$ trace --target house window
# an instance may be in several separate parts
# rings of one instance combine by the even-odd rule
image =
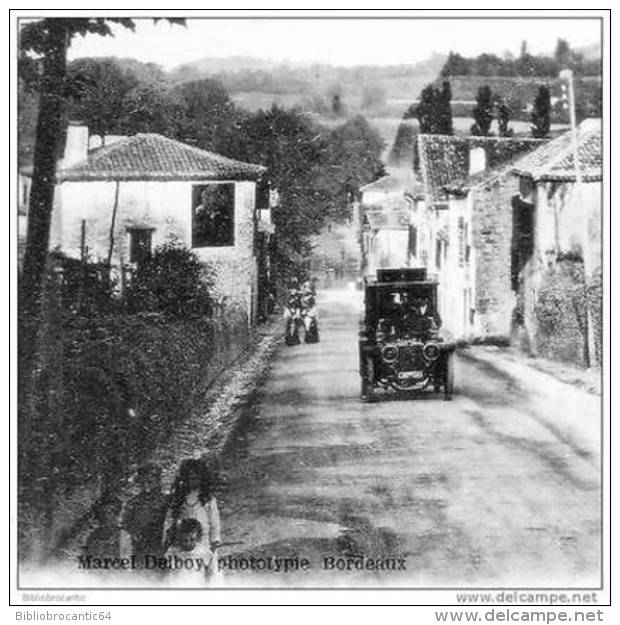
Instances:
[[[140,265],[151,257],[152,245],[152,234],[155,229],[153,228],[127,228],[130,238],[130,244],[129,248],[130,254],[130,262]]]
[[[441,269],[442,265],[442,243],[440,239],[436,239],[435,252],[435,264],[437,269]]]
[[[234,183],[220,184],[194,185],[192,191],[192,248],[234,246],[234,194]]]

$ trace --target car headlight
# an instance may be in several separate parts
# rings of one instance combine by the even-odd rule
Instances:
[[[385,363],[392,363],[396,361],[398,357],[399,353],[399,348],[395,345],[385,345],[381,351],[381,355]]]
[[[435,343],[429,342],[424,346],[423,350],[423,354],[426,359],[430,361],[434,361],[438,359],[440,354],[440,350],[439,346]]]

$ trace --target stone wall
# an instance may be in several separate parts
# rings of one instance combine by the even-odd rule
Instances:
[[[511,332],[512,317],[516,302],[516,296],[511,286],[512,197],[518,193],[518,181],[515,176],[503,175],[485,185],[481,185],[470,191],[474,194],[472,223],[473,233],[473,244],[476,256],[475,287],[476,333],[483,337],[509,337]]]
[[[602,313],[601,262],[602,241],[601,236],[601,184],[597,182],[584,183],[580,189],[576,189],[574,183],[539,183],[532,196],[535,207],[535,227],[534,248],[531,257],[521,273],[520,294],[523,301],[523,315],[524,325],[531,351],[548,357],[581,365],[585,364],[584,349],[586,314],[585,307],[588,302],[587,320],[592,326],[589,348],[591,365],[600,364],[602,357]],[[586,229],[588,236],[586,254],[587,289],[584,281],[583,246]],[[558,318],[554,321],[553,316],[558,310]]]

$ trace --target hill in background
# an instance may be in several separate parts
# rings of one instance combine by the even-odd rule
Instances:
[[[342,67],[325,64],[276,63],[265,60],[241,57],[226,59],[202,59],[173,69],[169,74],[173,83],[212,77],[220,81],[238,104],[252,110],[269,107],[273,103],[288,106],[298,105],[307,110],[319,114],[326,114],[333,110],[335,101],[351,114],[361,112],[372,115],[391,113],[390,107],[404,103],[403,110],[417,95],[424,85],[434,81],[445,63],[446,55],[434,54],[427,60],[411,65],[367,66]]]

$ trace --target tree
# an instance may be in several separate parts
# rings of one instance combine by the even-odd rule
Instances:
[[[471,127],[471,134],[479,136],[488,136],[492,122],[494,118],[494,109],[493,98],[491,88],[487,85],[479,87],[477,94],[476,105],[473,110],[474,123]]]
[[[498,133],[500,137],[510,137],[514,134],[513,130],[509,126],[511,111],[506,103],[502,98],[498,96],[495,102],[495,114],[498,124]]]
[[[471,73],[468,60],[457,53],[450,51],[448,58],[441,70],[440,75],[441,77],[445,77],[469,75]]]
[[[551,106],[549,89],[546,85],[541,85],[536,96],[531,117],[532,124],[531,131],[534,138],[544,138],[548,136],[550,129],[550,116]]]
[[[437,110],[439,134],[453,135],[453,125],[451,105],[452,93],[450,82],[446,80],[442,84],[441,90],[438,94],[437,101]]]
[[[344,107],[339,93],[334,93],[332,96],[331,106],[332,108],[332,112],[334,115],[339,117],[343,115],[344,111]]]
[[[243,113],[237,108],[224,87],[218,80],[204,79],[178,85],[173,90],[173,94],[182,110],[176,135],[179,140],[203,149],[209,150],[224,154],[234,153],[234,147],[230,145],[234,139],[233,135],[238,134],[238,127],[244,117]]]
[[[345,200],[351,198],[359,199],[359,190],[361,186],[375,180],[384,174],[384,167],[380,157],[385,144],[379,133],[371,127],[363,116],[358,115],[337,128],[329,135],[325,166],[321,168],[320,173],[324,188],[330,191],[330,199],[329,216],[338,221],[349,216],[345,209],[347,205]]]
[[[286,110],[274,105],[270,110],[260,110],[241,121],[238,131],[239,139],[235,146],[235,153],[229,155],[244,161],[262,164],[267,167],[266,177],[272,188],[279,190],[280,200],[279,205],[273,208],[272,215],[276,233],[272,249],[273,274],[283,281],[301,272],[305,261],[311,251],[310,236],[319,233],[325,222],[330,208],[330,192],[321,181],[321,170],[327,162],[327,134],[298,109]]]
[[[410,107],[404,117],[414,116],[418,119],[420,127],[421,134],[435,134],[437,129],[436,126],[436,117],[435,104],[436,98],[434,86],[429,84],[422,89],[417,107]]]
[[[21,53],[26,57],[29,53],[41,57],[40,98],[34,151],[32,184],[30,193],[28,227],[20,288],[20,301],[22,309],[29,316],[37,317],[40,309],[40,300],[49,242],[49,236],[54,193],[56,163],[64,128],[66,97],[67,50],[73,36],[91,34],[106,36],[112,35],[110,24],[114,22],[133,31],[135,22],[128,18],[47,18],[25,24],[20,32]],[[180,24],[184,20],[169,20]]]
[[[68,106],[69,117],[83,121],[93,134],[133,134],[139,132],[157,132],[169,135],[175,135],[178,114],[178,104],[170,90],[163,69],[153,64],[147,64],[127,59],[105,58],[82,58],[70,63],[67,70],[67,82],[71,89],[71,95]]]
[[[138,85],[136,77],[123,70],[117,60],[113,58],[82,58],[74,61],[67,66],[67,82],[72,85],[71,96],[68,104],[69,116],[84,122],[92,133],[97,135],[114,134],[121,134],[121,126],[125,117],[126,99],[127,93]]]
[[[30,52],[42,56],[41,88],[34,155],[33,177],[30,195],[28,227],[20,291],[22,309],[28,314],[37,316],[49,242],[49,235],[54,192],[56,163],[64,115],[65,97],[66,56],[71,37],[76,34],[97,33],[103,35],[112,35],[106,19],[49,19],[26,24],[21,31],[21,45],[23,53]],[[131,20],[120,20],[125,27],[134,28]]]
[[[424,134],[453,134],[453,127],[451,105],[451,89],[449,81],[443,81],[441,88],[437,88],[430,84],[424,87],[420,95],[419,103],[416,108],[413,105],[405,112],[404,119],[408,119],[413,116],[417,117],[420,127],[420,132]]]
[[[561,67],[565,67],[569,63],[571,56],[571,51],[570,47],[568,43],[565,39],[559,38],[557,42],[554,54],[554,59]]]
[[[496,76],[501,75],[504,67],[504,62],[498,56],[491,54],[483,53],[474,60],[474,69],[473,74],[481,76]]]

